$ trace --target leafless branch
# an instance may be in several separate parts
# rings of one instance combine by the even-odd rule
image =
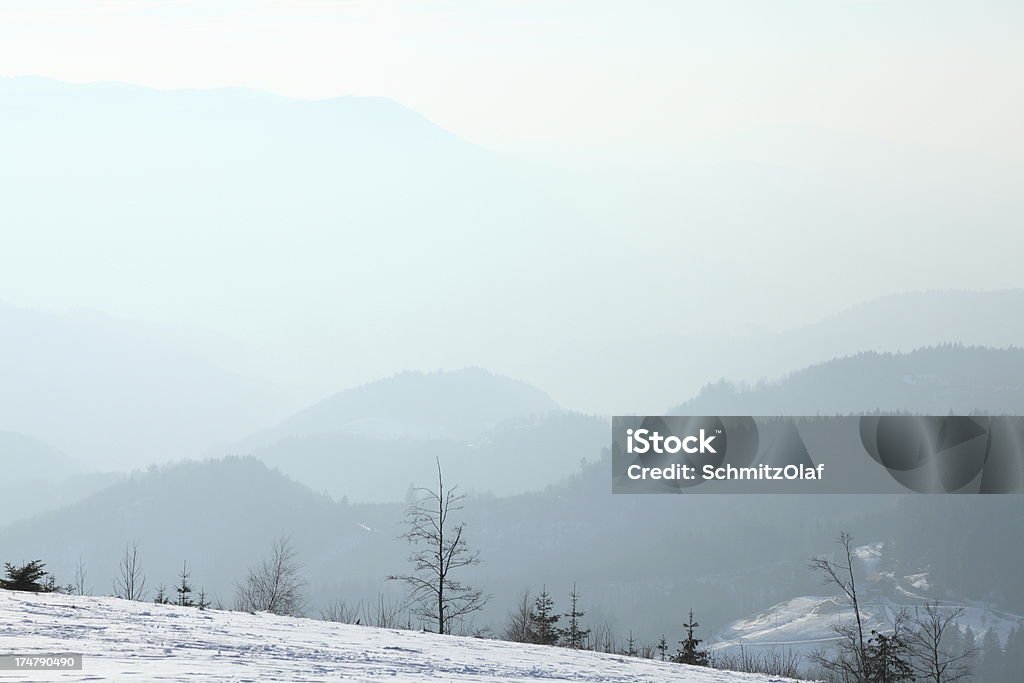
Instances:
[[[416,548],[408,559],[413,569],[409,574],[390,575],[389,579],[404,582],[409,589],[409,602],[418,616],[437,625],[438,633],[450,633],[453,625],[482,609],[490,596],[456,579],[453,572],[480,563],[479,551],[469,549],[465,537],[465,523],[452,521],[453,514],[462,510],[465,496],[458,493],[456,487],[446,490],[439,461],[437,465],[437,489],[416,489],[419,496],[409,507],[405,514],[406,532],[400,536]]]

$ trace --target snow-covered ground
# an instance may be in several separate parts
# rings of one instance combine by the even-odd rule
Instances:
[[[717,650],[731,650],[740,646],[789,650],[800,653],[828,647],[838,639],[832,625],[853,619],[853,611],[844,597],[834,596],[800,596],[780,603],[756,615],[734,621],[717,636],[713,648]],[[884,544],[877,543],[854,548],[855,566],[860,587],[862,614],[867,629],[888,630],[896,614],[903,608],[912,611],[937,598],[927,594],[931,589],[928,572],[922,572],[900,577],[881,569],[884,556]],[[958,600],[945,597],[937,600],[941,609],[949,613],[955,610],[962,610],[956,622],[962,632],[969,627],[979,641],[992,628],[1003,645],[1015,627],[1024,624],[1024,618],[976,601]]]
[[[83,655],[83,671],[58,673],[0,672],[0,681],[184,681],[335,681],[339,680],[438,681],[598,681],[602,682],[731,683],[781,681],[785,679],[726,672],[619,656],[485,640],[338,624],[312,620],[168,606],[106,598],[0,591],[0,654],[76,653]]]
[[[718,635],[712,648],[718,650],[730,650],[740,646],[778,649],[804,653],[821,648],[826,649],[838,639],[831,626],[853,619],[853,610],[840,597],[800,596],[774,606],[754,616],[734,621]],[[963,611],[956,621],[962,632],[969,627],[979,641],[992,628],[1004,646],[1015,627],[1024,623],[1024,618],[973,602],[939,600],[940,609],[948,613],[958,609]],[[870,596],[868,601],[862,604],[862,615],[867,629],[889,630],[894,618],[901,608],[913,610],[924,605],[926,600],[915,595],[904,594],[899,600],[881,596]]]

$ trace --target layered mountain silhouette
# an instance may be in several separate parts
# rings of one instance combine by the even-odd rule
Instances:
[[[78,473],[81,469],[81,465],[62,451],[40,440],[18,432],[0,431],[0,462],[3,462],[3,479],[9,482],[22,482],[27,480],[40,479],[52,480],[63,478]]]
[[[472,497],[459,516],[467,522],[466,538],[485,561],[463,575],[496,594],[481,623],[499,624],[523,587],[569,588],[575,582],[588,601],[595,623],[634,624],[648,638],[674,626],[680,604],[694,603],[713,630],[749,612],[820,588],[818,578],[806,569],[807,557],[830,550],[836,529],[850,529],[859,538],[892,540],[899,551],[892,558],[906,574],[929,570],[936,597],[948,586],[975,591],[967,596],[979,600],[996,595],[1002,609],[1021,609],[1016,567],[1022,559],[1018,520],[1023,502],[1018,496],[959,497],[899,496],[710,496],[610,496],[607,460],[586,466],[579,474],[545,491],[502,498]],[[186,558],[197,586],[204,586],[217,603],[229,605],[234,585],[282,533],[289,534],[303,564],[312,613],[335,600],[373,600],[379,591],[399,600],[401,591],[384,577],[405,567],[409,548],[400,539],[403,503],[347,505],[315,493],[253,459],[231,458],[152,469],[62,510],[0,527],[0,549],[17,549],[17,560],[44,557],[59,579],[70,576],[79,557],[86,564],[95,594],[107,594],[125,543],[138,540],[148,587],[171,583]],[[985,576],[985,584],[971,583],[971,576]]]
[[[0,172],[4,224],[11,226],[16,248],[0,253],[0,286],[38,293],[38,301],[74,301],[132,318],[175,320],[223,331],[244,343],[245,348],[205,353],[227,370],[268,379],[289,390],[289,411],[347,385],[407,368],[460,367],[469,364],[518,370],[508,358],[538,342],[537,329],[553,326],[551,280],[560,280],[558,309],[576,293],[593,292],[592,275],[602,266],[588,259],[564,259],[564,247],[595,240],[585,193],[561,171],[513,160],[464,141],[406,107],[385,99],[352,96],[307,102],[244,89],[164,91],[115,83],[71,84],[36,78],[0,78]],[[159,457],[139,456],[138,464],[199,454],[188,441],[164,450],[165,434],[157,429]],[[235,440],[282,417],[283,411],[240,430],[225,429],[202,447]],[[75,257],[55,268],[27,268],[26,262],[53,263],[55,244]],[[45,431],[15,424],[7,427],[37,433],[78,456],[89,455]],[[526,277],[511,273],[508,265],[523,263],[537,270]],[[246,402],[225,395],[222,408],[239,410]],[[87,443],[89,450],[112,450],[116,445]],[[249,355],[259,360],[243,364],[235,357]]]
[[[134,322],[85,310],[58,313],[0,305],[0,328],[4,340],[0,357],[0,427],[39,437],[71,456],[85,467],[126,468],[199,454],[212,443],[237,438],[274,418],[283,403],[279,391],[268,383],[246,378],[220,367],[161,327]]]
[[[239,447],[272,442],[281,438],[334,434],[348,434],[376,438],[443,438],[474,439],[507,419],[537,416],[560,411],[559,406],[542,391],[523,382],[494,374],[480,368],[467,368],[453,371],[408,372],[339,392],[291,416],[271,430],[240,442]]]
[[[1004,348],[1023,344],[1024,330],[1024,289],[991,291],[950,290],[900,293],[869,300],[809,324],[780,331],[752,329],[744,333],[725,334],[712,330],[685,336],[640,337],[621,347],[601,347],[606,380],[622,389],[622,407],[618,411],[653,414],[678,403],[680,395],[696,394],[703,387],[723,379],[751,383],[776,381],[799,369],[867,351],[905,353],[931,345],[956,343],[968,346]]]
[[[457,475],[463,489],[504,495],[538,489],[573,473],[583,460],[596,460],[607,441],[609,425],[604,418],[565,412],[543,392],[527,384],[475,368],[427,373],[409,372],[341,392],[290,417],[271,430],[257,434],[227,448],[223,452],[250,454],[314,488],[354,501],[402,501],[410,485],[425,486],[436,478],[436,462]]]
[[[117,562],[127,542],[138,541],[150,588],[174,582],[170,568],[188,559],[199,584],[229,601],[232,584],[250,563],[255,562],[276,536],[287,532],[312,563],[310,548],[330,548],[330,553],[340,553],[351,545],[346,539],[362,530],[346,514],[346,508],[251,459],[230,458],[203,462],[185,462],[166,467],[151,467],[63,509],[4,526],[2,546],[49,558],[50,565],[66,579],[79,556],[86,562],[96,594],[109,594]],[[315,563],[310,566],[316,576],[323,575]],[[31,538],[41,530],[50,538]]]
[[[513,160],[471,144],[397,103],[372,97],[301,101],[243,89],[164,91],[113,83],[71,84],[41,79],[0,79],[0,176],[4,214],[16,246],[0,255],[0,284],[12,291],[35,291],[40,300],[73,300],[140,318],[157,311],[162,318],[223,327],[247,341],[277,383],[297,382],[299,402],[399,368],[455,367],[472,363],[531,378],[569,406],[591,412],[658,412],[720,377],[753,381],[863,350],[902,351],[943,341],[1003,347],[1021,340],[1021,292],[928,292],[881,298],[797,330],[778,332],[774,319],[802,324],[830,306],[818,297],[812,313],[801,311],[800,289],[840,267],[861,274],[841,288],[835,307],[884,291],[864,273],[874,261],[891,270],[912,247],[950,268],[958,254],[945,240],[915,243],[877,196],[865,215],[836,215],[838,197],[863,203],[863,192],[808,193],[805,175],[765,185],[763,167],[695,170],[649,183],[636,177],[600,179]],[[655,242],[668,253],[700,253],[732,244],[741,249],[743,269],[726,272],[717,261],[692,260],[682,271],[658,260],[639,278],[607,276],[646,258]],[[789,263],[798,256],[779,249],[824,222],[857,238],[844,250],[822,251],[813,263]],[[984,261],[972,260],[959,282],[989,282]],[[648,286],[685,294],[669,309],[645,292]],[[607,322],[620,311],[645,322],[639,331]],[[650,226],[643,239],[621,239],[623,225]],[[723,222],[736,196],[746,196],[750,208]],[[974,237],[1000,244],[998,229],[989,225]],[[874,249],[889,232],[899,234],[896,249]],[[75,449],[46,433],[16,425],[4,426],[40,434],[72,453]],[[714,309],[711,326],[693,324],[708,307]],[[55,259],[53,245],[61,245],[75,259]],[[991,268],[1005,268],[1008,250],[1001,250]],[[744,329],[742,320],[757,320],[771,329]],[[943,212],[935,207],[935,226],[943,226]],[[756,287],[769,279],[789,285]]]
[[[114,483],[119,477],[113,474],[91,471],[69,456],[56,448],[35,438],[15,432],[0,431],[0,524],[26,518],[76,502]]]
[[[829,549],[837,529],[851,530],[858,538],[894,541],[894,560],[905,575],[928,570],[936,597],[948,586],[979,600],[996,594],[1004,609],[1021,609],[1017,568],[1024,540],[1018,523],[1024,498],[1009,496],[960,497],[954,496],[610,496],[609,461],[601,458],[546,489],[503,497],[473,496],[466,504],[467,537],[486,561],[469,574],[498,596],[484,617],[497,624],[523,586],[579,586],[596,607],[594,619],[646,625],[653,637],[673,627],[676,612],[664,606],[693,603],[713,629],[754,610],[821,589],[815,576],[806,570],[806,558]],[[403,502],[353,504],[318,493],[253,458],[227,458],[151,469],[60,510],[0,527],[0,548],[16,548],[25,558],[44,557],[59,577],[68,575],[80,554],[97,580],[109,580],[126,541],[139,540],[151,583],[171,582],[182,560],[188,559],[196,580],[225,601],[239,577],[278,533],[291,533],[304,562],[315,601],[357,600],[395,589],[382,578],[404,566],[408,548],[399,540]],[[814,402],[833,392],[820,412],[873,409],[868,399],[883,400],[882,409],[945,413],[948,409],[1014,412],[1024,385],[1020,351],[950,346],[920,350],[907,354],[865,354],[802,370],[783,382],[750,391],[706,392],[682,407],[689,411],[735,413],[790,412],[815,414]],[[323,436],[397,443],[402,440],[320,432],[318,436],[295,437],[298,444]],[[464,484],[468,471],[449,463],[444,472],[449,485]],[[281,439],[280,459],[288,457],[287,439]],[[337,476],[358,472],[355,467],[340,467]],[[349,407],[339,414],[367,416]]]
[[[793,373],[780,380],[751,386],[720,382],[706,387],[694,398],[676,407],[673,411],[679,414],[807,415],[836,415],[877,411],[894,412],[905,411],[933,415],[981,413],[1018,415],[1024,413],[1024,348],[994,349],[974,346],[944,345],[900,353],[867,352],[818,364]]]

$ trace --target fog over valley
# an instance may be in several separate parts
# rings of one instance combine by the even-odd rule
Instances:
[[[1024,210],[1023,4],[1016,2],[694,2],[384,0],[339,2],[13,1],[0,3],[0,680],[296,681],[589,681],[593,683],[1019,683],[1024,666]]]

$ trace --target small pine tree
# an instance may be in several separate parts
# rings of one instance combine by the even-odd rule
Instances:
[[[658,657],[664,661],[669,658],[669,642],[665,639],[665,635],[663,632],[662,636],[662,640],[657,641],[657,648],[656,646]]]
[[[532,617],[531,632],[532,642],[539,644],[554,645],[558,644],[559,634],[558,623],[560,619],[560,615],[554,612],[554,602],[545,587],[535,600],[534,613]]]
[[[182,570],[179,574],[179,582],[175,589],[178,596],[177,601],[177,605],[182,606],[194,606],[194,603],[190,597],[193,589],[192,585],[189,583],[190,573],[187,569],[187,561],[184,561]]]
[[[570,612],[562,616],[568,617],[568,626],[562,630],[562,639],[564,646],[573,649],[583,649],[589,637],[590,630],[581,628],[580,619],[584,616],[584,612],[579,610],[578,605],[579,596],[574,582],[570,597]]]
[[[963,634],[962,643],[963,650],[976,650],[978,647],[976,636],[970,626],[967,626]]]
[[[907,649],[898,632],[888,635],[872,630],[866,647],[864,668],[867,680],[873,683],[896,683],[915,680],[915,673],[910,664]]]
[[[164,584],[160,584],[157,589],[156,594],[154,598],[154,603],[163,605],[172,604],[166,593],[166,588]]]
[[[57,588],[54,578],[44,570],[45,563],[40,560],[34,560],[19,566],[15,566],[8,562],[4,566],[6,578],[0,580],[0,588],[7,590],[30,592],[55,592]]]
[[[1009,635],[1004,653],[1004,670],[1009,671],[1024,671],[1024,628],[1018,625],[1010,635]]]
[[[660,659],[662,661],[667,661],[667,653],[668,647],[666,639],[663,633],[656,649],[659,653]]]
[[[194,605],[200,610],[204,610],[208,608],[211,604],[207,597],[205,593],[205,589],[201,588],[198,595],[198,599]]]
[[[674,662],[698,666],[709,666],[709,653],[699,647],[703,640],[695,637],[694,632],[699,625],[694,618],[693,610],[689,610],[689,621],[682,626],[686,631],[686,639],[680,642],[681,647],[677,652]]]
[[[1004,667],[1004,653],[1000,641],[993,628],[989,627],[981,638],[981,660],[977,672],[981,680],[990,681],[1001,680]]]
[[[627,641],[627,646],[625,651],[623,654],[630,657],[634,657],[639,656],[636,647],[636,643],[633,636],[631,629]]]

